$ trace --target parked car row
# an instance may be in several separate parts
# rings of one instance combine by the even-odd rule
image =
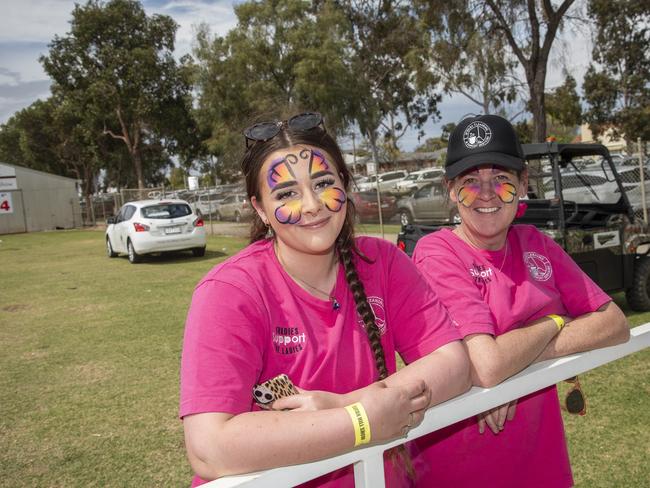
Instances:
[[[243,193],[228,194],[210,193],[199,194],[189,196],[187,201],[198,214],[204,217],[210,217],[216,220],[231,220],[238,222],[249,219],[252,215],[252,207],[248,201],[247,196]]]
[[[437,179],[440,179],[444,174],[444,170],[441,168],[428,168],[412,172],[404,179],[397,183],[396,188],[399,193],[411,193],[421,188],[427,184]]]
[[[423,169],[409,173],[405,170],[397,170],[364,177],[359,177],[355,178],[356,185],[359,191],[376,191],[378,188],[381,193],[392,193],[400,195],[411,193],[415,191],[431,181],[442,176],[444,172],[442,168],[432,168]]]
[[[367,190],[369,191],[350,192],[348,197],[354,205],[356,212],[357,221],[362,222],[377,222],[379,219],[379,208],[381,208],[382,219],[384,222],[395,216],[397,212],[396,197],[394,196],[380,193],[381,203],[381,207],[379,205],[376,190]]]

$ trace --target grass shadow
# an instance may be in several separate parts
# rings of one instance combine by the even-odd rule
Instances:
[[[138,264],[146,264],[157,265],[171,263],[181,263],[187,261],[198,262],[212,260],[219,258],[227,257],[228,254],[220,251],[206,250],[205,255],[200,257],[195,257],[191,252],[183,251],[178,251],[166,252],[158,254],[149,254],[140,256],[142,261]]]

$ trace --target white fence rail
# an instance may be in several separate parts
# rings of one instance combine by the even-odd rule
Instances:
[[[384,488],[383,452],[388,449],[447,426],[518,398],[646,348],[650,346],[650,322],[631,329],[631,338],[627,343],[546,361],[534,364],[495,387],[487,389],[475,387],[464,394],[429,409],[421,425],[409,432],[408,438],[353,451],[342,455],[315,462],[279,468],[252,474],[224,477],[203,485],[207,488],[225,488],[240,487],[253,488],[274,486],[279,487],[294,486],[354,463],[355,483],[357,488]]]

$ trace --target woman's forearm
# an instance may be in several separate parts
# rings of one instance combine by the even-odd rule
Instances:
[[[342,453],[354,447],[354,430],[349,414],[342,408],[307,412],[281,412],[269,411],[244,413],[234,416],[218,413],[209,413],[189,416],[184,419],[188,456],[195,471],[202,479],[209,480],[228,475],[257,471],[270,468],[313,461]]]
[[[512,330],[496,337],[485,334],[476,334],[467,336],[464,340],[468,350],[472,368],[472,380],[475,385],[483,387],[492,387],[520,371],[535,361],[535,360],[558,332],[555,322],[547,316],[535,321],[530,325]]]
[[[424,381],[430,389],[431,395],[429,406],[443,402],[467,391],[471,386],[469,359],[460,341],[455,341],[441,347],[429,354],[403,367],[382,382],[388,386],[396,386],[420,381]],[[366,389],[373,386],[370,386],[337,396],[338,406],[343,406],[359,400]]]
[[[626,317],[615,303],[610,302],[597,311],[586,314],[571,320],[562,330],[545,348],[535,361],[541,361],[598,348],[610,346],[626,342],[629,338],[629,325]]]
[[[425,380],[431,391],[430,406],[440,403],[467,391],[471,386],[469,359],[461,342],[455,341],[439,348],[433,352],[409,364],[386,379],[385,383],[389,386],[408,383],[419,380]]]
[[[402,435],[405,426],[415,426],[421,422],[430,397],[429,390],[425,382],[415,381],[409,384],[393,387],[377,384],[364,389],[359,399],[362,407],[351,414],[343,408],[330,408],[314,410],[276,410],[242,413],[234,416],[226,413],[202,413],[184,417],[184,425],[187,451],[192,466],[197,474],[204,479],[213,479],[217,477],[312,461],[343,453],[355,447],[355,436],[364,436],[367,442],[384,442]],[[364,409],[366,416],[358,415]]]

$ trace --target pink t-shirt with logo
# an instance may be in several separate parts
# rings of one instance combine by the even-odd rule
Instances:
[[[236,414],[259,409],[252,401],[252,387],[284,372],[297,386],[307,389],[345,393],[365,386],[377,380],[375,362],[361,318],[357,314],[353,297],[347,285],[342,265],[340,265],[334,295],[341,308],[335,311],[331,302],[314,297],[294,282],[278,263],[270,239],[255,243],[211,270],[196,287],[186,323],[181,370],[180,416],[205,412],[222,412]],[[397,247],[381,239],[362,237],[356,239],[358,248],[374,262],[369,264],[356,256],[354,261],[380,329],[389,373],[396,371],[395,351],[407,362],[411,362],[460,337],[458,331],[452,326],[447,312],[413,264]],[[306,486],[331,487],[354,487],[352,468],[346,468],[309,482]],[[386,476],[403,480],[393,470],[389,469]],[[193,485],[201,484],[201,480],[195,477]],[[405,485],[394,482],[392,486]]]
[[[470,334],[483,333],[497,336],[549,314],[565,315],[575,317],[594,311],[611,300],[550,237],[527,225],[513,225],[509,230],[506,246],[498,251],[479,250],[470,246],[448,229],[443,229],[421,239],[416,246],[413,259],[449,311],[453,321],[463,337]],[[519,399],[514,420],[506,422],[504,431],[495,436],[488,429],[483,435],[479,434],[476,419],[471,418],[414,441],[419,454],[415,463],[419,478],[418,487],[457,487],[489,486],[508,487],[565,487],[573,485],[556,388],[553,386]]]

